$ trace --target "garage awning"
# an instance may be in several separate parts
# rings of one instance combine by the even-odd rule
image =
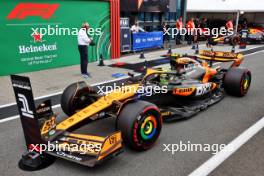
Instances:
[[[264,1],[262,0],[249,0],[245,1],[239,0],[187,0],[187,11],[190,12],[237,12],[238,10],[246,12],[264,12]]]

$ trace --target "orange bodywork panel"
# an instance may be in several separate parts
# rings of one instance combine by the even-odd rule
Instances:
[[[101,150],[98,155],[97,160],[99,161],[106,157],[111,153],[121,148],[122,148],[122,141],[121,132],[119,132],[121,131],[117,132],[111,135],[105,139],[101,148]]]
[[[213,76],[217,74],[217,70],[213,68],[207,67],[205,67],[205,70],[206,72],[203,78],[202,83],[206,83],[209,82],[209,81]]]
[[[120,89],[115,90],[112,92],[102,97],[98,100],[87,107],[78,112],[70,117],[66,119],[60,123],[56,126],[56,130],[66,130],[77,124],[82,121],[88,118],[109,107],[113,104],[113,101],[122,101],[127,99],[135,95],[135,92],[138,88],[139,84],[132,84],[134,85],[125,86]]]

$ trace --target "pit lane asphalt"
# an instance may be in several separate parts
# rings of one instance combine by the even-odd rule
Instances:
[[[203,112],[188,120],[164,124],[163,129],[158,142],[151,150],[144,152],[134,152],[125,147],[125,152],[113,159],[96,168],[87,168],[74,163],[59,159],[51,166],[43,170],[35,172],[28,172],[22,171],[17,167],[17,163],[24,151],[24,142],[23,135],[19,119],[6,122],[0,124],[0,145],[1,151],[0,156],[1,160],[0,171],[0,175],[64,175],[106,175],[111,176],[122,175],[129,175],[133,176],[142,175],[187,175],[193,171],[213,155],[209,152],[177,152],[173,155],[168,152],[163,152],[163,144],[179,144],[182,140],[185,144],[189,141],[194,144],[227,144],[252,125],[264,116],[264,97],[263,93],[264,87],[264,73],[263,69],[264,65],[264,52],[246,56],[243,66],[251,70],[253,78],[251,88],[246,97],[239,98],[228,96],[222,101]],[[263,129],[217,168],[211,175],[250,175],[255,176],[263,175],[264,157],[263,158],[264,149],[263,145],[264,137],[264,131]],[[80,130],[88,133],[91,132],[109,132],[114,130],[114,119],[107,119],[103,121],[98,121],[94,124],[84,127]],[[56,112],[61,112],[58,108]]]

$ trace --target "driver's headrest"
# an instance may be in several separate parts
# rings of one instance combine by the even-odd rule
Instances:
[[[189,64],[193,61],[189,58],[187,57],[184,57],[176,59],[176,63],[179,64],[184,65]]]

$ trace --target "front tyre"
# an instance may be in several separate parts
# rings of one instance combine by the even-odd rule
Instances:
[[[246,95],[250,87],[251,81],[251,73],[248,69],[236,68],[232,68],[225,74],[224,81],[224,88],[225,90],[228,94],[241,97]]]
[[[142,101],[138,101],[131,103],[127,104],[121,111],[117,119],[117,129],[121,131],[124,142],[130,147],[135,150],[139,150],[140,151],[150,149],[154,144],[157,140],[160,134],[162,126],[162,120],[160,112],[158,108],[153,104],[148,102]]]
[[[61,105],[63,112],[69,116],[70,116],[74,114],[79,111],[88,106],[94,102],[98,99],[98,95],[97,94],[91,87],[87,86],[85,82],[78,82],[70,85],[64,90],[62,95],[61,98]]]

